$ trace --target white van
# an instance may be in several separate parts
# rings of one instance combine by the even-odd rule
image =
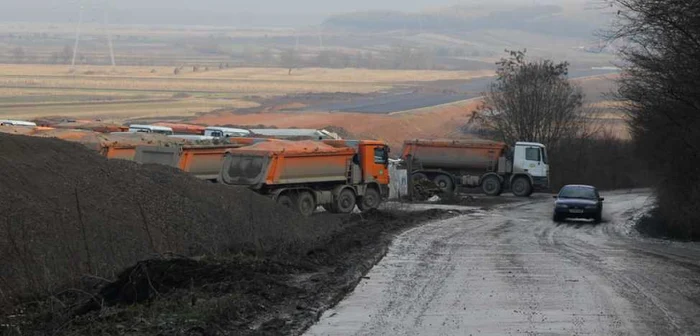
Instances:
[[[194,141],[208,141],[213,140],[216,138],[212,136],[198,135],[191,135],[187,134],[181,135],[182,134],[177,134],[175,135],[168,135],[169,138],[180,139]]]
[[[209,136],[217,138],[238,137],[246,137],[251,135],[251,132],[249,130],[236,128],[218,127],[207,127],[205,130],[204,136]]]
[[[289,138],[304,137],[320,140],[333,139],[338,140],[341,138],[336,134],[332,133],[325,130],[309,129],[251,129],[250,131],[256,134],[278,138],[283,139]]]
[[[32,122],[16,120],[0,120],[0,126],[14,126],[33,127],[37,127],[36,123]]]
[[[145,125],[138,125],[134,124],[129,126],[129,130],[128,132],[132,133],[139,132],[148,133],[152,133],[168,135],[173,135],[174,133],[172,128],[163,126]]]

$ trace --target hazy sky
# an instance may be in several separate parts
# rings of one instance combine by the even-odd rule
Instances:
[[[585,0],[370,0],[190,0],[109,0],[114,23],[148,23],[221,24],[227,22],[239,22],[243,19],[254,25],[267,25],[272,24],[289,25],[300,24],[315,25],[321,23],[327,15],[346,12],[385,9],[403,11],[417,11],[428,8],[444,7],[449,5],[482,3],[495,4],[511,3],[521,5],[559,3],[575,1],[580,2]],[[58,22],[75,21],[80,2],[85,5],[88,16],[101,17],[101,9],[106,0],[0,0],[0,21],[53,21]]]
[[[123,9],[169,8],[186,9],[212,9],[230,11],[253,12],[294,12],[298,13],[309,12],[321,12],[326,13],[378,9],[391,9],[413,11],[428,7],[449,5],[473,1],[455,0],[354,0],[348,1],[326,0],[109,0],[112,7]],[[73,7],[80,1],[76,0],[0,0],[0,7],[32,8],[39,11],[47,5],[54,8],[67,7]],[[105,0],[83,0],[82,3],[93,6],[102,4]]]

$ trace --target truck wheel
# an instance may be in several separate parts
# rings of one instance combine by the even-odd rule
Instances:
[[[337,211],[332,204],[324,204],[322,206],[326,212],[334,214],[338,213]]]
[[[422,173],[413,173],[411,177],[414,183],[423,181],[428,179],[426,175]]]
[[[359,209],[364,212],[369,211],[373,209],[377,209],[381,202],[381,197],[379,193],[375,188],[369,188],[365,191],[365,195],[360,198],[358,204],[357,204]]]
[[[452,193],[454,190],[454,184],[453,180],[449,176],[441,174],[437,175],[433,181],[442,191],[448,193]]]
[[[355,193],[351,190],[346,188],[341,191],[338,196],[336,200],[335,208],[338,213],[350,213],[354,210],[356,203],[356,198]]]
[[[280,205],[291,209],[294,208],[294,203],[291,197],[287,195],[280,195],[277,199],[277,203]]]
[[[517,177],[513,182],[512,187],[512,191],[515,196],[522,197],[527,197],[531,195],[532,187],[530,184],[530,182],[527,178],[523,177]]]
[[[499,178],[495,176],[491,175],[485,178],[482,182],[482,190],[486,195],[493,196],[499,196],[502,191],[502,184]]]
[[[303,191],[296,197],[297,203],[297,208],[298,212],[302,214],[303,216],[308,217],[312,215],[316,208],[316,202],[312,194],[307,191]]]

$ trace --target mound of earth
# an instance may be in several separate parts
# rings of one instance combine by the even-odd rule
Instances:
[[[0,334],[43,335],[47,334],[102,335],[299,335],[317,320],[322,312],[340,301],[384,254],[394,234],[425,221],[455,216],[457,212],[442,210],[414,211],[393,208],[361,214],[343,215],[322,215],[304,219],[247,190],[205,183],[163,166],[140,165],[126,161],[104,159],[78,144],[53,139],[0,135],[0,186],[4,192],[0,197],[0,305]],[[20,293],[34,293],[29,297],[19,297]]]
[[[198,180],[175,169],[158,165],[143,165],[121,160],[108,160],[79,144],[56,139],[0,134],[0,208],[0,283],[3,289],[0,298],[0,307],[19,300],[19,295],[50,292],[64,286],[71,286],[86,275],[92,278],[114,278],[118,272],[140,260],[165,255],[194,256],[213,256],[240,252],[265,253],[284,253],[313,248],[340,227],[339,223],[328,218],[306,219],[247,189],[214,184]]]

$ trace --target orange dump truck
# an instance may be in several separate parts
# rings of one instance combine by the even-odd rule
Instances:
[[[291,141],[280,140],[263,142],[240,148],[229,150],[225,156],[220,174],[219,181],[225,184],[247,186],[261,194],[269,196],[281,204],[292,208],[306,216],[312,215],[317,206],[322,206],[328,211],[336,213],[348,213],[353,211],[356,205],[363,211],[377,208],[388,193],[389,176],[388,167],[389,146],[379,141],[330,141],[326,142],[308,141]]]
[[[503,190],[509,189],[517,196],[530,196],[534,191],[547,189],[549,185],[549,170],[547,154],[545,146],[539,143],[523,142],[518,142],[511,148],[505,143],[473,139],[475,140],[417,140],[405,141],[401,157],[405,165],[411,161],[411,170],[410,174],[412,181],[431,180],[444,191],[453,192],[458,185],[469,187],[481,187],[484,193],[495,196],[501,194]]]
[[[125,145],[117,144],[112,144],[101,147],[100,154],[110,159],[117,159],[128,160],[133,161],[135,157],[136,151],[136,146],[132,145],[124,144]]]
[[[229,150],[245,146],[241,144],[227,144],[223,145],[191,145],[166,147],[162,146],[137,146],[134,161],[144,164],[160,164],[174,167],[189,173],[198,178],[211,181],[217,181],[225,153]]]

